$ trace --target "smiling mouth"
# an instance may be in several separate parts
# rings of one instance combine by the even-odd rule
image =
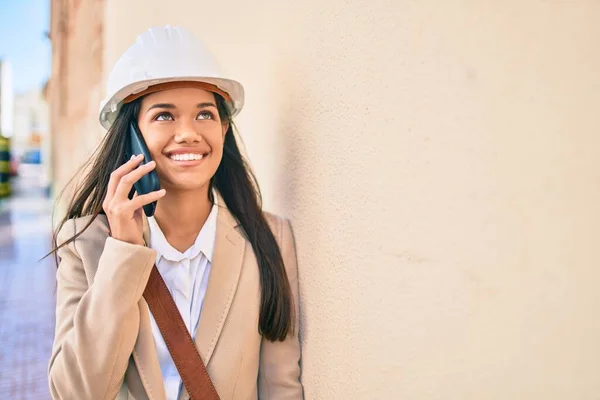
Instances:
[[[174,161],[197,161],[201,160],[210,154],[210,153],[201,154],[195,153],[180,153],[178,154],[173,154],[169,155],[169,158]]]

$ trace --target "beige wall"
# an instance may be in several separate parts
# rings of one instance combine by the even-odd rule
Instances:
[[[600,255],[598,241],[600,237],[600,53],[596,42],[600,34],[600,4],[596,1],[345,1],[233,0],[225,2],[134,0],[107,0],[105,65],[110,66],[140,31],[153,24],[183,24],[194,29],[217,54],[229,72],[247,86],[247,105],[238,122],[265,193],[267,208],[292,218],[299,250],[305,387],[308,399],[597,399],[600,392]]]

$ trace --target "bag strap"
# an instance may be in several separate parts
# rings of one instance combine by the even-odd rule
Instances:
[[[152,269],[148,282],[143,295],[147,302],[166,344],[191,400],[219,400],[219,397],[195,345],[186,327],[178,309],[164,281],[155,265]]]

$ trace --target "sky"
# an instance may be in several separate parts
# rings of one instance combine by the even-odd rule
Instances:
[[[0,0],[0,59],[9,61],[12,67],[14,93],[21,93],[36,87],[41,87],[50,76],[51,62],[51,44],[45,33],[49,31],[50,15],[50,0]]]

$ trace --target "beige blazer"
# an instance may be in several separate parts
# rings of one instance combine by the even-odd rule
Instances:
[[[142,295],[156,256],[156,251],[150,248],[127,243],[110,238],[106,216],[99,216],[77,240],[59,250],[60,263],[57,273],[56,331],[48,372],[50,392],[54,399],[136,399],[165,400],[165,391],[149,318],[149,309]],[[300,346],[298,338],[298,279],[295,246],[289,221],[267,213],[267,219],[281,249],[296,308],[295,334],[283,342],[268,342],[258,332],[260,291],[258,266],[251,246],[241,233],[236,220],[225,206],[219,206],[215,247],[208,287],[195,338],[196,345],[221,399],[303,399],[303,391],[300,379]],[[86,226],[90,216],[67,221],[58,237],[58,244],[62,243]],[[149,243],[148,223],[144,219],[144,240]],[[180,399],[190,399],[184,390]]]

